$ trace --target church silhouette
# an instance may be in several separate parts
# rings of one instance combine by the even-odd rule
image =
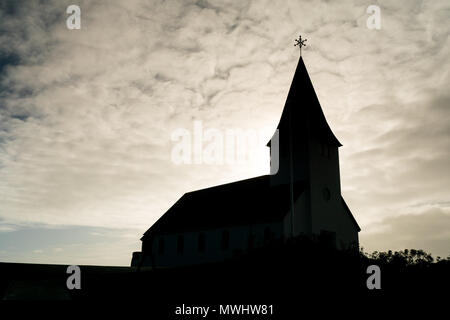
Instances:
[[[142,236],[142,251],[133,253],[132,266],[166,267],[196,265],[223,261],[245,253],[255,248],[263,247],[274,241],[283,241],[302,236],[320,242],[337,249],[357,248],[360,228],[341,194],[338,147],[342,146],[328,125],[310,79],[301,55],[294,76],[276,132],[267,145],[271,148],[271,161],[277,161],[275,170],[271,170],[271,174],[186,193],[158,220]]]

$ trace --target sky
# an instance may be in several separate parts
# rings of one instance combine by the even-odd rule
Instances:
[[[9,262],[114,265],[130,265],[132,251],[140,250],[140,236],[185,192],[269,173],[269,158],[265,146],[276,128],[299,57],[298,48],[292,45],[300,33],[307,39],[303,57],[326,118],[341,143],[340,158],[342,193],[362,229],[359,241],[366,251],[413,248],[422,249],[442,257],[450,256],[450,59],[450,3],[446,1],[318,1],[263,0],[245,1],[132,0],[124,1],[2,1],[0,9],[0,261]],[[257,162],[214,164],[204,163],[176,164],[173,158],[174,132],[193,132],[198,123],[219,134],[231,129],[259,131],[261,156]],[[81,29],[68,29],[66,8],[74,3],[81,8]],[[367,21],[374,13],[367,10],[372,4],[380,8],[379,29],[369,28]]]

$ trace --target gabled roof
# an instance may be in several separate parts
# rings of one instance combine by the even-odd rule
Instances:
[[[342,145],[336,137],[328,124],[318,99],[304,63],[302,57],[300,57],[293,79],[277,129],[286,130],[289,126],[289,117],[291,118],[293,128],[304,128],[304,134],[313,134],[329,144],[339,147]],[[270,140],[267,145],[270,146]]]
[[[270,186],[270,175],[262,176],[226,184],[191,192],[185,194],[156,222],[145,232],[143,238],[147,237],[155,232],[162,233],[168,233],[203,230],[213,228],[224,228],[239,225],[247,225],[277,221],[282,219],[290,208],[289,185]],[[304,191],[304,182],[294,184],[294,198],[297,199]]]
[[[344,209],[346,212],[350,217],[352,221],[356,227],[358,231],[358,232],[362,230],[361,229],[358,224],[356,220],[351,212],[351,211],[346,203],[344,199],[341,194],[341,200],[344,207]]]

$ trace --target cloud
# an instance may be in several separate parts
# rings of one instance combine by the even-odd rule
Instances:
[[[276,128],[298,57],[293,41],[300,31],[309,39],[304,58],[328,121],[344,146],[341,150],[341,169],[343,193],[365,233],[399,215],[410,217],[416,205],[422,203],[444,203],[448,201],[449,99],[449,48],[448,1],[399,1],[380,5],[382,18],[380,31],[366,29],[367,5],[353,1],[141,1],[80,1],[82,30],[68,30],[65,25],[67,1],[49,1],[44,4],[27,1],[6,1],[1,4],[0,29],[9,30],[0,36],[0,217],[10,225],[34,224],[146,229],[185,192],[216,184],[268,173],[270,164],[263,158],[260,167],[175,166],[170,160],[171,145],[170,134],[176,128],[192,128],[193,120],[202,120],[205,126],[219,129],[238,128],[245,129]]]
[[[0,226],[0,232],[10,232],[15,230],[14,227],[10,226]]]

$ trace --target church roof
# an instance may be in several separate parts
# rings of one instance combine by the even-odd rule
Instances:
[[[154,233],[167,233],[202,230],[214,228],[221,228],[239,225],[246,225],[271,222],[282,219],[287,213],[290,208],[290,200],[289,185],[270,186],[270,175],[266,175],[257,177],[186,193],[149,229],[144,234],[144,238]],[[294,185],[294,199],[298,198],[303,193],[305,185],[302,181]]]
[[[350,217],[353,223],[356,227],[358,231],[358,232],[362,230],[361,229],[348,206],[343,197],[341,195],[341,200],[344,207],[344,209],[346,212]]]
[[[291,117],[293,128],[303,128],[307,134],[315,136],[327,143],[340,147],[342,145],[336,137],[327,122],[304,63],[301,55],[299,60],[293,79],[277,129],[283,130],[285,128],[289,128],[289,117]],[[270,146],[270,140],[267,145]]]

